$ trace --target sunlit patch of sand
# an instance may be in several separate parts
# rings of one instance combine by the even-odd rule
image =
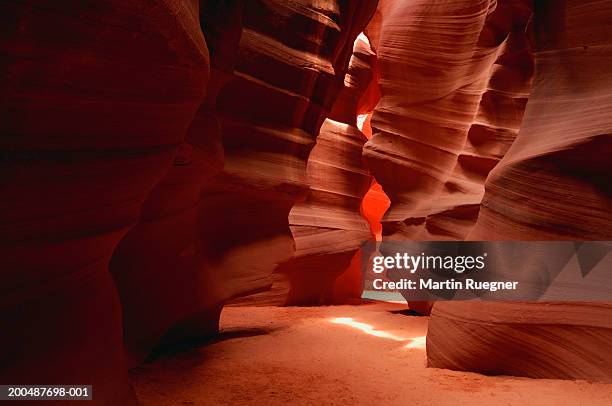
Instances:
[[[398,314],[398,310],[406,309],[406,304],[376,303],[358,306],[292,307],[228,307],[223,310],[219,337],[187,350],[162,357],[132,372],[133,383],[142,405],[288,405],[417,405],[482,406],[494,404],[505,405],[565,406],[582,405],[612,405],[612,385],[590,383],[581,381],[543,380],[502,376],[486,376],[473,373],[427,368],[425,346],[428,318]]]

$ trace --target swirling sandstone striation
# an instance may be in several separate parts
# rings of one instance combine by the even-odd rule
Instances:
[[[612,118],[608,112],[612,104],[612,73],[604,68],[612,57],[611,46],[607,20],[612,14],[612,4],[599,1],[567,1],[561,6],[549,1],[541,4],[536,10],[535,26],[536,34],[536,60],[537,72],[532,93],[519,136],[502,161],[491,174],[486,185],[486,192],[477,225],[470,235],[470,239],[571,239],[608,240],[612,237],[611,194],[609,175],[612,171],[612,142],[610,137]]]
[[[296,252],[293,258],[279,267],[278,272],[287,274],[291,287],[286,304],[329,304],[360,296],[360,271],[358,261],[352,261],[362,242],[372,237],[367,220],[361,215],[360,209],[363,198],[370,186],[371,178],[362,158],[362,149],[367,137],[357,128],[357,115],[374,107],[376,100],[368,97],[367,91],[374,78],[374,69],[375,54],[371,51],[366,36],[356,40],[348,71],[344,79],[344,86],[329,115],[322,125],[316,144],[308,160],[307,172],[310,189],[305,200],[295,205],[290,212],[289,220],[296,245]],[[336,278],[344,272],[348,273],[336,286]],[[365,94],[365,105],[360,103]]]
[[[221,170],[223,163],[223,154],[217,121],[213,110],[206,101],[200,108],[187,133],[186,140],[179,148],[166,175],[155,187],[143,205],[139,222],[121,241],[112,257],[110,268],[117,286],[122,304],[125,345],[129,356],[130,367],[141,363],[155,346],[162,342],[166,344],[216,333],[218,329],[218,319],[222,305],[210,293],[205,274],[214,273],[197,249],[197,226],[202,200],[206,198],[202,193],[203,189],[213,176]]]
[[[308,1],[294,2],[272,1],[212,2],[206,5],[204,30],[211,52],[212,76],[225,78],[210,87],[216,98],[215,106],[222,133],[226,167],[204,190],[205,198],[201,207],[198,234],[203,253],[215,273],[208,283],[215,286],[212,293],[218,302],[267,289],[271,286],[271,274],[278,264],[291,258],[294,251],[294,242],[288,223],[289,212],[295,203],[305,198],[308,188],[306,163],[321,125],[341,88],[355,39],[375,10],[376,0],[347,2],[333,1]]]
[[[289,223],[296,247],[296,251],[293,257],[279,266],[274,272],[272,290],[238,300],[233,303],[301,305],[328,304],[361,297],[360,268],[356,256],[361,241],[372,238],[367,220],[360,214],[361,202],[372,180],[362,160],[362,148],[366,138],[357,127],[358,112],[372,110],[377,100],[374,84],[374,55],[365,36],[360,35],[355,42],[344,85],[317,137],[317,142],[309,156],[307,167],[307,181],[310,187],[305,200],[294,205],[289,215]],[[340,273],[344,279],[336,281]]]
[[[97,403],[126,404],[133,401],[124,358],[120,303],[107,266],[117,243],[138,220],[139,211],[150,190],[163,177],[204,95],[208,71],[208,53],[198,23],[196,2],[159,1],[154,8],[140,1],[65,2],[42,5],[32,1],[2,2],[3,35],[0,41],[3,89],[0,140],[2,155],[0,162],[0,265],[2,280],[0,299],[0,324],[4,327],[0,339],[0,381],[4,383],[93,384]]]
[[[414,1],[410,2],[385,2],[367,32],[375,44],[381,70],[381,99],[372,116],[373,138],[365,145],[364,154],[373,173],[391,200],[391,206],[383,219],[383,235],[387,238],[437,239],[460,238],[470,229],[464,223],[473,224],[482,193],[482,185],[487,174],[509,142],[510,134],[519,126],[514,116],[519,116],[531,71],[529,62],[523,67],[525,38],[519,34],[525,25],[530,12],[526,1],[466,1],[447,2]],[[506,110],[513,120],[506,120],[495,113],[495,109]],[[516,39],[507,38],[511,31],[517,31]]]
[[[121,240],[111,260],[110,268],[120,295],[123,311],[124,340],[131,367],[143,361],[157,345],[169,345],[214,334],[218,331],[218,320],[223,304],[219,297],[214,279],[216,273],[207,260],[206,249],[200,243],[198,223],[205,206],[206,195],[204,191],[223,167],[223,149],[219,124],[215,109],[217,88],[228,79],[213,68],[207,83],[200,91],[206,92],[206,98],[201,104],[187,132],[184,142],[179,146],[171,166],[163,179],[157,184],[143,204],[138,224]],[[200,12],[202,24],[207,24],[206,19],[217,16],[207,16],[205,4]]]
[[[384,1],[366,31],[376,49],[381,70],[380,84],[382,97],[372,116],[373,137],[366,145],[364,153],[372,172],[390,198],[391,205],[382,222],[384,239],[404,239],[431,240],[464,238],[475,223],[484,190],[483,184],[489,172],[512,142],[518,128],[533,71],[525,30],[531,12],[529,0],[509,1],[398,2]],[[413,303],[410,307],[427,314],[432,303]]]
[[[363,10],[332,4],[288,4],[277,2],[208,2],[201,10],[202,25],[210,46],[212,67],[207,96],[170,171],[145,202],[140,222],[120,244],[111,265],[123,303],[126,342],[134,364],[143,359],[160,340],[167,343],[200,337],[216,331],[220,310],[227,299],[264,288],[269,284],[267,272],[285,255],[293,242],[282,232],[284,207],[300,194],[300,165],[311,135],[301,127],[315,125],[327,105],[317,106],[318,98],[335,97],[333,85],[343,71],[344,43],[352,33],[351,25],[340,26],[334,21],[354,16],[358,21]],[[297,30],[289,23],[293,20],[302,23],[304,30]],[[224,149],[221,140],[225,143],[225,171],[221,172]]]
[[[494,45],[503,39],[497,52],[497,59],[490,69],[488,83],[481,97],[477,112],[469,128],[464,146],[457,156],[456,162],[437,198],[431,202],[424,225],[413,237],[420,240],[465,239],[475,225],[484,193],[484,183],[490,171],[503,157],[514,141],[519,130],[530,91],[533,72],[533,57],[528,39],[529,31],[526,27],[531,13],[530,1],[499,1],[494,12],[485,25],[479,42]],[[489,37],[488,41],[483,40],[484,36]]]
[[[609,182],[612,151],[612,118],[608,112],[612,107],[612,73],[606,68],[612,60],[612,47],[608,22],[612,16],[612,6],[609,2],[568,0],[563,2],[546,1],[537,3],[534,20],[536,73],[533,88],[518,137],[486,182],[486,190],[477,224],[469,235],[470,239],[511,239],[544,240],[552,239],[605,240],[612,238],[611,193]],[[449,303],[437,302],[430,320],[427,344],[428,362],[430,366],[497,374],[523,375],[531,377],[612,380],[612,309],[608,303]]]
[[[611,303],[544,303],[482,302],[437,302],[433,308],[429,323],[427,338],[427,349],[428,365],[433,367],[493,374],[525,376],[535,378],[578,379],[612,381],[612,347],[611,343],[612,328],[611,317],[612,307]]]

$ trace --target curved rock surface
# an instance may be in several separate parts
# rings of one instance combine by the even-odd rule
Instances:
[[[204,29],[211,51],[213,74],[225,75],[226,81],[213,90],[216,94],[216,107],[222,132],[225,157],[225,168],[204,191],[206,198],[200,215],[199,236],[212,266],[221,277],[216,279],[218,299],[222,301],[267,289],[271,286],[271,274],[278,264],[289,260],[293,255],[295,243],[289,227],[288,215],[294,204],[306,197],[308,190],[306,163],[320,128],[342,87],[354,41],[375,10],[376,1],[336,2],[266,2],[213,5],[206,10],[209,16],[216,15]]]
[[[496,27],[489,30],[489,35],[500,36],[507,32],[507,37],[499,47],[497,59],[490,69],[488,83],[480,101],[477,112],[469,128],[464,146],[458,155],[455,165],[445,182],[442,191],[431,203],[423,227],[414,231],[413,238],[420,240],[465,239],[476,223],[484,193],[484,184],[489,173],[504,156],[514,141],[519,130],[531,88],[533,69],[533,60],[526,28],[531,12],[527,1],[503,2],[499,1],[495,11],[485,27]]]
[[[6,77],[2,133],[2,173],[12,180],[2,187],[2,268],[7,270],[0,309],[3,324],[15,326],[16,334],[3,336],[2,377],[10,376],[13,383],[94,383],[98,401],[122,404],[133,400],[126,378],[126,364],[136,365],[159,343],[200,337],[216,330],[220,310],[227,299],[268,288],[272,269],[293,254],[294,243],[286,216],[295,202],[305,197],[307,189],[306,161],[320,127],[342,87],[355,39],[375,10],[376,1],[287,1],[187,2],[165,1],[155,5],[106,1],[94,7],[73,3],[42,8],[34,2],[3,3],[3,17],[8,27],[1,43]],[[24,325],[40,317],[42,323]],[[109,264],[119,296],[108,271]],[[129,356],[125,360],[123,340]]]
[[[486,184],[486,192],[476,227],[469,235],[470,239],[499,239],[546,240],[550,239],[607,240],[612,239],[612,217],[610,213],[612,191],[608,174],[612,173],[612,141],[610,135],[612,128],[612,116],[606,113],[612,105],[612,72],[603,68],[612,58],[609,25],[603,24],[612,14],[612,4],[599,1],[567,1],[561,6],[549,1],[539,5],[535,13],[536,74],[532,93],[519,135],[501,162],[492,172]]]
[[[503,1],[405,2],[382,2],[367,29],[367,33],[375,46],[381,71],[380,85],[382,97],[372,116],[373,138],[365,145],[364,154],[373,173],[391,200],[391,205],[382,220],[384,238],[426,240],[463,239],[475,224],[484,191],[483,185],[488,173],[501,158],[516,136],[530,87],[533,65],[526,34],[526,26],[531,13],[531,2],[524,0]],[[411,301],[410,308],[427,315],[433,303]]]
[[[198,338],[217,331],[221,308],[234,298],[273,289],[246,299],[254,303],[321,304],[342,302],[360,296],[358,244],[365,239],[612,240],[610,173],[612,169],[612,89],[610,24],[612,3],[599,0],[538,1],[516,0],[382,0],[376,11],[376,0],[117,1],[48,3],[25,0],[1,2],[0,66],[3,73],[0,107],[0,325],[9,327],[0,336],[0,384],[92,384],[99,404],[134,404],[126,368],[139,364],[157,345]],[[612,381],[612,306],[608,303],[438,303],[432,308],[427,347],[429,366],[496,374]],[[377,225],[388,200],[392,201],[380,230]],[[431,302],[409,304],[427,314]],[[365,31],[371,43],[354,40],[372,19]],[[374,135],[366,144],[370,120]],[[533,13],[533,33],[526,27]]]
[[[534,16],[536,75],[520,131],[515,141],[487,179],[486,190],[476,226],[469,235],[470,239],[512,240],[608,240],[612,237],[611,196],[608,175],[612,169],[610,158],[612,150],[612,117],[607,113],[612,107],[612,72],[604,68],[612,59],[612,47],[608,22],[612,16],[612,6],[609,2],[568,0],[563,2],[538,2]],[[438,303],[434,306],[428,334],[428,362],[431,366],[489,373],[551,378],[567,378],[612,381],[612,327],[612,309],[609,303]]]
[[[536,378],[597,380],[612,382],[612,322],[612,303],[545,303],[479,302],[437,302],[433,307],[427,334],[427,353],[428,365],[432,367],[478,372],[486,374],[526,376]]]
[[[121,241],[113,255],[110,266],[122,303],[125,344],[129,357],[130,366],[139,365],[159,342],[166,344],[216,333],[218,329],[218,319],[222,305],[210,292],[210,287],[206,283],[206,275],[214,272],[208,265],[197,249],[197,223],[203,198],[202,189],[223,166],[223,153],[215,114],[208,103],[204,103],[199,110],[187,134],[186,141],[180,146],[166,175],[155,187],[143,205],[139,222]]]
[[[354,42],[353,53],[342,87],[328,117],[323,123],[307,163],[307,182],[310,187],[304,200],[294,205],[289,214],[289,222],[296,249],[294,256],[275,270],[273,286],[270,291],[239,300],[238,303],[261,304],[310,305],[338,303],[351,298],[359,300],[361,292],[361,278],[357,252],[362,241],[372,238],[368,222],[360,213],[361,202],[371,183],[371,178],[362,159],[362,149],[367,137],[357,128],[357,116],[362,111],[371,111],[377,100],[370,85],[374,82],[374,55],[365,36],[361,36]],[[344,273],[343,279],[336,283],[338,276]]]
[[[355,42],[349,68],[344,80],[344,85],[328,117],[323,123],[314,148],[308,160],[307,171],[310,188],[306,199],[293,207],[289,215],[289,221],[296,244],[296,252],[291,260],[281,265],[276,271],[288,275],[290,289],[286,303],[290,305],[310,305],[340,303],[349,299],[359,299],[361,291],[361,278],[358,253],[359,247],[364,240],[372,239],[369,223],[361,214],[361,204],[372,180],[362,158],[362,148],[367,139],[357,126],[357,115],[365,111],[371,111],[378,101],[367,93],[375,77],[374,65],[375,57],[365,36],[361,36]]]
[[[122,335],[120,302],[107,265],[118,242],[137,221],[143,201],[168,168],[203,97],[208,74],[208,52],[199,27],[197,3],[166,0],[151,7],[143,1],[59,2],[42,5],[34,1],[1,2],[2,34],[0,41],[3,97],[1,102],[0,139],[0,267],[3,279],[0,289],[0,324],[4,327],[0,339],[0,382],[16,384],[94,384],[97,403],[127,404],[135,400],[128,383]]]
[[[365,145],[364,154],[373,173],[391,200],[391,206],[383,219],[383,234],[385,238],[440,239],[455,239],[464,236],[475,221],[486,175],[507,146],[512,131],[516,132],[531,72],[529,58],[526,65],[524,29],[530,13],[527,1],[487,1],[419,2],[384,2],[367,31],[376,47],[381,73],[381,99],[372,117],[373,138]],[[512,31],[517,31],[516,38],[507,38]],[[505,110],[503,115],[496,115],[498,110]]]
[[[126,343],[134,365],[142,361],[155,345],[200,338],[217,331],[220,311],[226,300],[267,288],[270,283],[269,274],[278,261],[290,254],[293,243],[286,224],[286,209],[303,194],[303,164],[311,145],[313,132],[337,94],[337,84],[346,68],[346,48],[356,34],[352,24],[365,24],[371,2],[349,6],[334,2],[294,4],[279,2],[208,2],[201,9],[202,26],[210,47],[212,68],[207,96],[170,171],[145,202],[140,222],[120,244],[110,265],[123,302]]]

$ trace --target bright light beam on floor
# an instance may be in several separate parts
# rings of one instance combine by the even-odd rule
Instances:
[[[407,344],[406,344],[404,348],[412,348],[425,349],[426,347],[426,336],[417,336],[419,337],[414,337],[410,339],[412,341]]]
[[[406,341],[410,341],[402,348],[416,348],[423,349],[425,348],[426,338],[425,336],[420,336],[411,338],[409,337],[401,337],[385,331],[375,329],[372,325],[356,321],[352,318],[348,317],[341,317],[337,318],[330,319],[330,323],[346,325],[356,328],[365,333],[371,335],[382,338],[392,339],[392,340],[401,342]]]

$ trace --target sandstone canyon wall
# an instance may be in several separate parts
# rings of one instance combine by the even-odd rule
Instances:
[[[448,2],[413,1],[409,2],[384,1],[366,32],[375,45],[381,72],[381,99],[372,116],[373,137],[366,145],[364,153],[372,172],[391,200],[391,206],[383,218],[383,234],[385,239],[462,239],[476,219],[486,176],[509,145],[518,128],[531,76],[531,62],[526,46],[525,29],[530,13],[529,1],[466,1]]]
[[[197,338],[216,332],[219,314],[224,302],[230,299],[270,288],[270,275],[278,263],[292,256],[294,243],[287,223],[287,215],[293,204],[305,194],[309,184],[305,171],[305,164],[319,128],[341,86],[354,39],[375,10],[375,2],[351,2],[298,3],[246,2],[207,2],[200,11],[202,27],[210,49],[211,73],[207,96],[170,171],[145,203],[140,222],[120,244],[111,265],[123,301],[126,342],[134,364],[140,362],[160,340],[167,343]]]
[[[381,72],[380,85],[382,97],[372,116],[373,137],[366,145],[364,153],[372,172],[390,199],[391,205],[382,220],[384,239],[443,240],[463,239],[475,224],[484,191],[484,180],[516,136],[528,94],[533,70],[526,29],[531,12],[531,2],[527,0],[504,1],[404,2],[383,1],[366,31],[377,52]],[[432,304],[411,302],[411,309],[427,314]]]
[[[125,1],[106,0],[94,3],[71,1],[45,4],[33,1],[5,1],[0,4],[2,88],[0,134],[0,325],[9,327],[0,334],[0,383],[93,384],[98,403],[127,404],[134,401],[126,369],[141,362],[158,345],[199,338],[217,331],[220,311],[229,300],[272,288],[271,292],[249,298],[250,303],[328,304],[359,296],[356,254],[360,242],[380,233],[384,239],[529,239],[609,240],[612,236],[610,175],[611,171],[612,49],[608,22],[612,17],[612,3],[593,0],[536,1],[518,0],[389,1],[357,0]],[[612,380],[612,309],[608,303],[437,303],[430,319],[427,348],[429,366],[496,374]],[[373,110],[371,140],[358,128],[357,117]],[[391,200],[380,231],[375,224],[386,202],[383,189]],[[371,19],[365,32],[370,41],[354,41]],[[429,311],[430,303],[413,303],[419,308]],[[536,73],[532,84],[534,46]]]
[[[375,10],[376,1],[206,1],[164,1],[156,3],[103,1],[95,5],[73,2],[45,6],[27,1],[2,3],[3,31],[1,41],[3,75],[1,184],[0,189],[3,286],[0,307],[0,321],[11,329],[0,338],[1,382],[94,384],[98,403],[124,404],[134,400],[127,379],[127,366],[139,363],[157,343],[195,338],[216,331],[220,309],[227,299],[267,288],[272,269],[292,255],[294,245],[287,218],[290,208],[307,193],[306,161],[320,127],[341,88],[355,39]]]
[[[209,251],[207,255],[224,280],[217,281],[224,300],[267,289],[272,285],[272,272],[278,264],[292,258],[296,246],[289,226],[288,215],[294,204],[306,197],[309,185],[306,170],[307,160],[320,128],[344,82],[344,77],[355,40],[375,10],[376,1],[307,3],[246,2],[229,10],[225,5],[214,10],[233,22],[232,31],[216,22],[205,28],[212,55],[213,77],[216,69],[228,78],[223,87],[217,90],[217,109],[222,130],[225,155],[225,169],[205,191],[206,197],[200,220],[200,238]],[[235,48],[230,41],[237,41]]]
[[[366,37],[362,35],[355,43],[347,74],[344,79],[344,86],[329,115],[322,125],[316,144],[308,160],[307,171],[310,189],[305,200],[295,205],[288,216],[291,230],[296,242],[296,251],[293,258],[280,266],[276,271],[287,275],[290,283],[286,304],[295,305],[313,305],[338,303],[351,298],[359,300],[361,291],[361,279],[358,257],[353,261],[362,242],[372,238],[369,223],[361,214],[361,203],[371,183],[371,178],[362,159],[362,149],[367,137],[357,128],[357,115],[365,111],[371,111],[377,102],[368,92],[375,77],[374,66],[375,58]],[[336,280],[342,273],[346,273],[340,281]]]
[[[154,8],[141,1],[66,2],[43,4],[31,0],[1,3],[2,35],[0,43],[2,73],[0,188],[0,267],[3,277],[0,299],[0,382],[18,384],[94,384],[98,403],[125,404],[134,399],[128,383],[122,338],[121,305],[107,265],[117,244],[138,219],[140,209],[149,192],[165,173],[204,95],[209,66],[207,49],[199,27],[197,5],[193,2],[159,1]]]
[[[362,34],[354,42],[352,55],[342,88],[327,118],[320,129],[315,145],[307,160],[307,181],[309,189],[304,200],[297,203],[291,209],[288,219],[296,250],[292,258],[279,265],[275,270],[271,290],[233,301],[232,304],[269,305],[316,305],[337,303],[361,298],[361,272],[357,254],[359,247],[364,240],[372,239],[369,222],[361,213],[361,203],[372,180],[362,158],[362,149],[367,137],[357,128],[357,115],[372,110],[378,99],[375,66],[375,56],[366,37]]]
[[[477,240],[608,240],[612,237],[611,194],[609,175],[612,171],[612,140],[610,136],[612,128],[612,74],[608,68],[612,59],[612,48],[609,22],[612,17],[612,5],[609,1],[537,1],[534,16],[534,39],[536,70],[533,88],[518,137],[486,180],[486,190],[476,225],[467,238]],[[612,306],[608,303],[438,303],[434,307],[430,321],[427,343],[428,362],[430,366],[497,374],[520,375],[532,377],[612,380]]]

